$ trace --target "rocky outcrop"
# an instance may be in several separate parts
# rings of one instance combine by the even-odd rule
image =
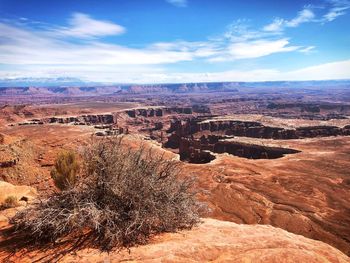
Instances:
[[[88,248],[77,250],[70,253],[62,254],[63,251],[56,251],[52,249],[29,251],[18,251],[12,254],[7,250],[0,252],[0,260],[6,259],[9,262],[30,262],[37,261],[43,258],[48,259],[53,259],[59,255],[60,262],[178,262],[237,262],[276,263],[306,262],[311,263],[345,263],[349,262],[349,258],[338,250],[324,243],[306,238],[302,236],[293,234],[281,229],[266,225],[243,225],[211,219],[204,219],[203,223],[191,230],[174,233],[167,233],[154,238],[149,244],[131,248],[129,252],[125,250],[108,253],[102,253],[96,249]]]
[[[116,120],[114,115],[112,114],[98,114],[94,115],[83,115],[76,117],[54,117],[48,118],[43,120],[43,122],[48,123],[60,123],[64,124],[71,123],[75,123],[96,124],[111,124],[115,123]]]
[[[144,117],[160,117],[164,115],[164,113],[165,109],[161,108],[143,108],[141,109],[135,109],[127,110],[126,112],[129,117],[133,118],[141,116]]]
[[[210,108],[207,105],[195,104],[193,106],[192,104],[192,109],[194,113],[208,114],[212,113],[211,112]]]
[[[167,107],[163,108],[143,108],[133,109],[125,111],[125,112],[128,116],[132,118],[139,117],[161,117],[168,114],[192,114],[192,112],[193,112],[191,107]]]
[[[199,140],[195,140],[188,138],[181,138],[180,141],[179,146],[179,150],[180,160],[184,161],[188,161],[190,163],[194,163],[199,164],[204,163],[208,163],[215,159],[215,157],[209,150],[210,147],[202,147],[201,143]]]
[[[301,138],[305,138],[324,137],[333,136],[346,135],[350,135],[350,129],[346,128],[341,128],[334,126],[309,126],[307,127],[300,127],[295,129],[295,131],[296,137]]]
[[[329,103],[299,103],[269,103],[267,106],[268,109],[274,109],[278,110],[283,109],[289,109],[296,108],[300,109],[301,112],[305,112],[318,113],[322,111],[332,111],[343,112],[345,113],[350,111],[350,106],[349,104]]]
[[[179,144],[179,149],[180,159],[188,161],[191,163],[206,163],[216,158],[209,152],[218,153],[228,153],[240,157],[251,159],[274,159],[283,157],[286,154],[292,154],[301,152],[297,150],[279,147],[264,146],[233,141],[221,141],[222,137],[217,137],[213,135],[209,137],[202,136],[198,141],[192,138],[181,138]]]
[[[42,125],[47,123],[51,124],[53,123],[66,124],[87,125],[113,124],[116,123],[117,119],[115,114],[90,114],[88,115],[75,116],[65,117],[52,117],[41,119],[31,119],[30,121],[22,122],[18,123],[19,126],[30,125]],[[14,126],[14,124],[10,124],[10,126]]]
[[[16,186],[6,182],[2,181],[0,181],[0,204],[2,204],[7,198],[11,196],[16,198],[18,201],[23,200],[29,201],[33,199],[37,196],[37,193],[35,189],[29,186]]]
[[[0,168],[7,168],[12,167],[16,165],[18,161],[17,159],[10,159],[12,160],[0,161]]]
[[[201,121],[201,119],[191,119],[187,121],[173,121],[168,132],[174,132],[174,131],[183,136],[188,136],[202,131],[219,132],[226,135],[250,137],[254,138],[277,139],[296,139],[307,138],[322,137],[346,135],[350,135],[349,125],[342,128],[334,126],[314,126],[300,127],[293,129],[289,129],[278,127],[274,127],[266,126],[258,122],[250,121],[238,121],[234,120],[224,121],[217,120],[209,121]]]
[[[14,152],[11,146],[12,145],[6,145],[2,144],[1,146],[0,144],[0,168],[7,168],[15,166],[19,161],[17,154]]]
[[[341,128],[334,126],[316,126],[300,127],[293,129],[266,126],[257,121],[219,120],[212,120],[206,121],[204,116],[185,120],[173,120],[167,132],[171,134],[164,146],[166,148],[179,149],[180,159],[186,161],[193,163],[206,163],[216,158],[209,152],[216,153],[228,153],[237,156],[250,159],[274,159],[283,157],[286,154],[292,154],[301,152],[297,150],[279,147],[260,145],[235,141],[222,140],[228,137],[240,136],[247,137],[269,139],[294,139],[335,136],[342,135],[350,135],[350,124]]]
[[[269,116],[274,117],[288,119],[302,119],[311,120],[326,121],[338,119],[347,119],[347,116],[342,114],[333,113],[327,114],[319,114],[315,113],[311,114],[297,114],[288,112],[284,112],[280,113],[281,112],[278,112],[274,113],[268,113]]]
[[[341,128],[334,126],[316,126],[300,127],[293,129],[266,126],[257,121],[249,121],[227,120],[228,121],[212,120],[206,121],[201,117],[184,120],[175,120],[171,122],[170,127],[167,132],[171,134],[163,147],[174,149],[179,149],[180,159],[195,163],[204,163],[209,162],[215,158],[208,152],[219,153],[228,153],[237,156],[252,159],[274,159],[283,157],[286,154],[291,154],[298,153],[298,150],[290,149],[279,147],[274,147],[230,141],[220,140],[227,136],[237,136],[270,139],[294,139],[335,136],[342,135],[350,135],[350,124]],[[208,132],[212,135],[205,136]]]
[[[233,155],[250,159],[275,159],[280,158],[287,154],[294,154],[300,152],[300,151],[292,149],[279,147],[264,146],[260,145],[237,142],[220,141],[212,145],[208,144],[208,148],[212,149],[213,152],[218,153],[228,153]]]

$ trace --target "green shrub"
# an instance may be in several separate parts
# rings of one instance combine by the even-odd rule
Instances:
[[[72,187],[76,184],[77,180],[77,175],[79,171],[79,165],[76,156],[73,152],[69,151],[67,152],[63,152],[59,154],[55,162],[54,168],[53,168],[51,172],[51,176],[57,188],[61,190],[66,190]]]

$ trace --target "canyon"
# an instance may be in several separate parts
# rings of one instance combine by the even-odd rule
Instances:
[[[150,244],[133,249],[134,260],[150,259],[145,251],[158,251],[160,258],[169,259],[165,254],[175,253],[180,261],[186,259],[209,260],[206,254],[202,257],[187,250],[185,244],[194,243],[200,252],[204,246],[212,252],[218,261],[227,259],[256,259],[265,252],[267,262],[290,262],[308,257],[315,259],[326,258],[324,262],[348,262],[350,253],[350,177],[350,89],[347,83],[282,83],[217,83],[162,85],[134,85],[114,87],[87,87],[3,88],[0,93],[0,179],[9,184],[32,187],[43,198],[55,189],[49,174],[57,154],[63,150],[72,150],[77,152],[93,138],[123,135],[131,148],[141,145],[151,148],[170,159],[177,160],[182,169],[182,176],[197,178],[198,199],[207,204],[210,210],[202,225],[188,232],[164,235]],[[62,259],[67,261],[95,259],[102,260],[108,255],[95,256],[84,250],[75,255],[67,255]],[[14,255],[24,262],[43,255],[38,251],[32,251],[28,256]],[[244,252],[250,240],[254,240],[250,248],[257,247],[254,253]],[[116,261],[128,259],[124,251]],[[0,258],[8,256],[8,251],[1,251]],[[225,248],[221,247],[218,240],[225,242]],[[7,222],[3,221],[3,228],[9,227]],[[161,247],[166,247],[164,253],[159,251]],[[3,235],[0,242],[6,242]],[[297,251],[302,246],[305,250]],[[11,213],[5,210],[0,213]]]

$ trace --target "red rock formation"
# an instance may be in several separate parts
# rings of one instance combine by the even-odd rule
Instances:
[[[76,117],[54,117],[46,118],[41,121],[44,123],[57,123],[66,124],[71,123],[92,124],[112,124],[116,122],[116,117],[112,114],[91,114],[89,115],[83,115]],[[34,123],[37,124],[39,123]]]
[[[2,161],[0,163],[0,168],[6,168],[15,166],[17,162],[17,159],[12,159],[14,160]]]
[[[7,168],[15,166],[18,162],[19,160],[17,155],[14,150],[13,150],[11,145],[0,144],[0,168]]]
[[[167,107],[163,108],[143,108],[128,110],[124,112],[130,117],[133,118],[140,116],[143,117],[161,117],[167,114],[167,115],[172,114],[192,114],[192,108],[190,107]]]
[[[218,153],[228,153],[233,155],[250,159],[274,159],[283,157],[286,154],[292,154],[301,152],[297,150],[279,147],[272,147],[246,143],[231,141],[219,141],[220,138],[213,135],[209,139],[204,136],[202,136],[200,140],[196,140],[192,138],[180,138],[179,148],[180,160],[186,160],[192,163],[206,163],[216,158],[209,152]]]
[[[202,131],[219,132],[228,135],[249,137],[271,139],[296,139],[305,138],[322,137],[346,135],[350,135],[350,125],[341,128],[334,126],[317,126],[299,127],[295,129],[288,129],[277,127],[264,126],[264,125],[258,122],[246,121],[222,121],[218,120],[212,121],[203,121],[199,118],[194,118],[185,122],[179,121],[172,122],[168,132],[172,132],[176,131],[180,136],[188,136]]]
[[[130,251],[120,251],[107,254],[91,248],[79,249],[67,254],[62,254],[62,251],[52,248],[51,249],[28,251],[17,251],[11,255],[9,251],[3,250],[0,254],[0,260],[5,258],[10,262],[31,262],[45,258],[45,260],[55,259],[59,256],[61,262],[173,262],[238,262],[273,263],[285,263],[298,262],[317,263],[321,262],[326,263],[345,263],[350,262],[349,258],[338,250],[322,242],[309,239],[299,235],[292,234],[281,229],[270,226],[254,225],[243,225],[210,219],[204,219],[203,223],[192,230],[175,233],[168,233],[155,237],[150,244],[131,248]]]

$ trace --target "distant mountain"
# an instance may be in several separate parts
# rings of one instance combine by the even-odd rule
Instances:
[[[23,78],[21,79],[12,79],[0,80],[0,96],[23,95],[63,96],[91,96],[121,94],[164,94],[175,93],[179,94],[184,93],[206,93],[229,92],[237,92],[242,89],[259,88],[265,89],[280,88],[288,88],[292,89],[297,88],[319,89],[333,87],[350,87],[350,80],[311,81],[279,81],[257,82],[217,82],[205,83],[151,84],[126,84],[104,85],[100,83],[84,82],[78,79],[72,78],[44,78],[40,79],[34,78]]]
[[[121,92],[121,87],[76,87],[71,87],[0,87],[0,96],[10,96],[23,95],[27,95],[34,96],[32,95],[49,96],[91,96],[106,95],[113,94]]]
[[[349,86],[350,84],[350,80],[321,80],[319,81],[276,81],[254,82],[240,82],[240,86],[243,87],[297,87],[295,88],[301,87],[299,88],[308,87],[320,87],[318,88],[333,86]]]
[[[134,94],[141,93],[191,93],[214,92],[238,92],[237,87],[238,87],[237,83],[233,82],[215,82],[211,83],[191,83],[169,84],[143,85],[120,85],[121,93],[136,93]]]
[[[4,79],[0,79],[0,87],[26,87],[30,86],[39,87],[47,87],[68,86],[73,86],[77,87],[82,86],[86,86],[95,85],[99,83],[85,82],[77,78],[63,77],[59,77],[57,78],[22,78],[8,79],[10,78]]]
[[[196,83],[174,84],[144,85],[124,85],[104,86],[100,84],[89,83],[87,84],[74,82],[75,85],[68,85],[73,81],[70,79],[59,80],[61,84],[64,83],[64,85],[60,85],[50,86],[51,80],[49,81],[43,80],[39,86],[33,85],[22,86],[11,83],[7,83],[8,85],[0,87],[0,96],[23,95],[29,95],[60,96],[64,95],[75,96],[92,96],[97,95],[120,94],[132,94],[177,93],[191,93],[214,92],[237,92],[238,83],[228,83],[224,82],[210,83]],[[44,83],[48,83],[48,85],[43,85]]]

